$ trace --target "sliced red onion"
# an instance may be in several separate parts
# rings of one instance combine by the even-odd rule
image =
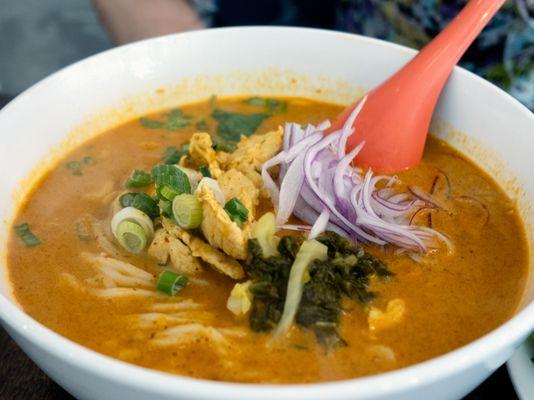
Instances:
[[[339,140],[339,145],[337,150],[337,154],[338,158],[343,158],[345,155],[346,144],[349,136],[351,136],[354,132],[353,126],[355,121],[357,117],[364,105],[367,99],[367,95],[362,98],[362,99],[346,121],[343,127],[341,136]]]
[[[305,153],[301,153],[288,167],[284,178],[280,186],[279,204],[278,211],[276,215],[276,222],[278,225],[282,225],[288,220],[292,213],[299,195],[304,179],[304,159]]]
[[[357,119],[358,114],[365,104],[365,97],[351,114],[342,128],[325,136],[325,131],[330,126],[328,120],[316,126],[308,125],[304,128],[298,124],[286,124],[284,129],[283,150],[263,165],[262,174],[265,187],[271,198],[277,214],[276,224],[279,228],[303,231],[304,225],[294,225],[286,224],[292,214],[311,225],[309,237],[313,238],[326,230],[334,231],[357,242],[373,243],[379,245],[394,245],[406,251],[422,252],[440,247],[440,241],[451,247],[450,242],[445,236],[434,230],[427,227],[410,225],[408,221],[421,208],[441,208],[440,204],[430,195],[417,188],[411,186],[407,192],[399,192],[393,186],[399,179],[395,176],[374,176],[371,171],[365,172],[350,165],[364,144],[362,143],[346,155],[346,143],[348,138],[354,131],[353,126]],[[276,183],[269,173],[269,168],[280,165],[279,184]],[[377,188],[380,183],[385,181],[385,187]]]
[[[444,208],[440,203],[439,201],[429,194],[424,192],[423,190],[415,186],[409,186],[408,189],[413,196],[423,201],[427,204],[435,208],[441,209],[445,209]]]
[[[311,231],[312,227],[308,225],[285,224],[284,224],[282,225],[278,225],[276,226],[277,230],[289,230],[303,232],[307,232]]]
[[[329,221],[330,213],[325,207],[322,212],[317,219],[314,224],[308,236],[309,240],[313,239],[325,231]]]

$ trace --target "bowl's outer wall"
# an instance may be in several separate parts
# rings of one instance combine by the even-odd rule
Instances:
[[[98,55],[66,69],[41,82],[17,98],[0,113],[0,217],[5,223],[0,230],[0,243],[5,242],[7,227],[15,208],[16,200],[28,187],[19,187],[21,181],[31,182],[35,177],[30,174],[39,159],[46,166],[50,161],[50,149],[65,149],[92,133],[144,112],[205,98],[212,93],[227,94],[302,95],[347,103],[359,90],[372,88],[397,69],[414,54],[411,50],[369,39],[339,33],[287,28],[238,28],[190,33],[141,42]],[[534,326],[534,309],[530,306],[510,322],[487,337],[455,352],[412,368],[364,379],[321,385],[265,387],[211,383],[166,375],[133,367],[102,357],[60,338],[23,314],[9,302],[9,288],[5,277],[0,283],[0,319],[21,347],[51,376],[79,398],[117,399],[226,398],[358,399],[407,398],[456,398],[468,392],[499,366]],[[523,188],[518,196],[528,226],[532,226],[532,213],[528,206],[534,198],[534,179],[530,176],[534,166],[533,116],[526,109],[494,87],[464,71],[456,69],[439,103],[436,122],[447,121],[448,125],[436,124],[437,133],[474,157],[505,186]],[[76,128],[77,135],[62,147],[68,134]],[[467,133],[468,137],[455,134],[448,126]],[[163,93],[155,94],[155,89],[172,88]],[[476,142],[485,142],[484,150],[476,146]],[[92,124],[82,123],[92,116]],[[529,283],[528,303],[532,297]],[[494,151],[499,157],[488,157]]]

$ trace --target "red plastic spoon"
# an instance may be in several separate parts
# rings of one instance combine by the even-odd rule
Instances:
[[[448,26],[431,42],[400,70],[387,80],[368,94],[368,98],[355,123],[355,131],[348,140],[347,153],[364,140],[366,144],[356,158],[356,163],[363,167],[370,167],[374,170],[385,173],[398,171],[415,166],[420,162],[432,114],[440,93],[453,68],[470,45],[501,6],[505,0],[471,0]],[[359,102],[357,102],[344,110],[337,118],[328,132],[339,129]]]

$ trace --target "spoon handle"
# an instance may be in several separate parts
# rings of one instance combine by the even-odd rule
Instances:
[[[427,93],[435,98],[434,105],[441,90],[452,70],[465,52],[489,21],[504,3],[506,0],[470,0],[453,21],[425,47],[421,50],[419,54],[403,68],[403,75],[418,76],[420,80],[427,82],[436,93]]]
[[[357,119],[354,133],[348,138],[347,151],[351,150],[365,140],[365,145],[358,155],[357,162],[359,166],[372,168],[376,171],[385,172],[394,172],[417,165],[421,159],[433,111],[443,87],[453,68],[467,49],[484,27],[506,0],[470,0],[462,10],[438,36],[424,48],[400,70],[368,94],[367,101]],[[329,132],[339,129],[357,105],[357,102],[344,110],[333,123]]]

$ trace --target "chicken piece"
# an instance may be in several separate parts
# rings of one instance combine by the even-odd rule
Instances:
[[[278,130],[269,132],[264,134],[256,134],[249,137],[241,136],[240,142],[237,145],[236,150],[225,157],[225,166],[229,169],[238,164],[247,164],[248,167],[251,167],[257,171],[260,171],[263,163],[271,158],[281,150],[282,146],[283,130],[280,126]]]
[[[218,183],[222,192],[227,200],[235,197],[246,207],[249,212],[249,219],[252,220],[255,213],[255,208],[259,201],[259,191],[251,180],[238,170],[230,169],[222,174],[218,179]]]
[[[192,165],[198,168],[203,165],[207,165],[213,178],[218,178],[222,172],[220,166],[215,149],[214,151],[211,136],[207,133],[195,133],[191,138],[189,144],[189,153]]]
[[[400,299],[394,299],[389,301],[385,311],[379,309],[374,307],[371,307],[368,317],[369,328],[371,332],[375,332],[381,330],[390,328],[395,325],[401,322],[404,316],[406,308],[404,301]]]
[[[188,246],[178,239],[172,236],[164,229],[158,229],[155,233],[154,237],[148,249],[148,254],[157,260],[159,265],[167,265],[169,258],[174,269],[185,275],[196,275],[202,271],[202,266],[198,260],[193,256]]]
[[[169,256],[173,267],[179,272],[183,274],[188,276],[197,275],[202,271],[202,266],[198,259],[194,257],[189,247],[180,240],[176,238],[171,237],[169,244]]]
[[[280,126],[278,130],[269,132],[265,134],[258,134],[248,137],[242,136],[236,150],[232,153],[228,154],[224,153],[219,153],[218,158],[226,170],[235,169],[241,172],[251,180],[260,191],[261,197],[268,197],[267,193],[263,187],[263,182],[259,173],[264,163],[275,155],[281,150],[282,146],[283,129]]]
[[[147,251],[148,255],[156,259],[159,265],[166,265],[168,261],[169,257],[169,243],[170,235],[163,229],[158,229],[155,233],[152,241],[149,246]]]
[[[247,256],[247,242],[249,237],[250,223],[250,218],[241,229],[236,223],[232,221],[222,205],[218,202],[214,193],[207,185],[201,185],[195,193],[198,197],[202,204],[203,218],[200,227],[205,237],[211,246],[221,249],[224,253],[237,259],[245,259]]]
[[[220,251],[212,247],[201,239],[180,228],[168,219],[164,218],[162,221],[164,227],[170,235],[184,242],[189,248],[193,256],[199,258],[220,272],[236,280],[244,278],[244,271],[241,265],[234,259]]]

